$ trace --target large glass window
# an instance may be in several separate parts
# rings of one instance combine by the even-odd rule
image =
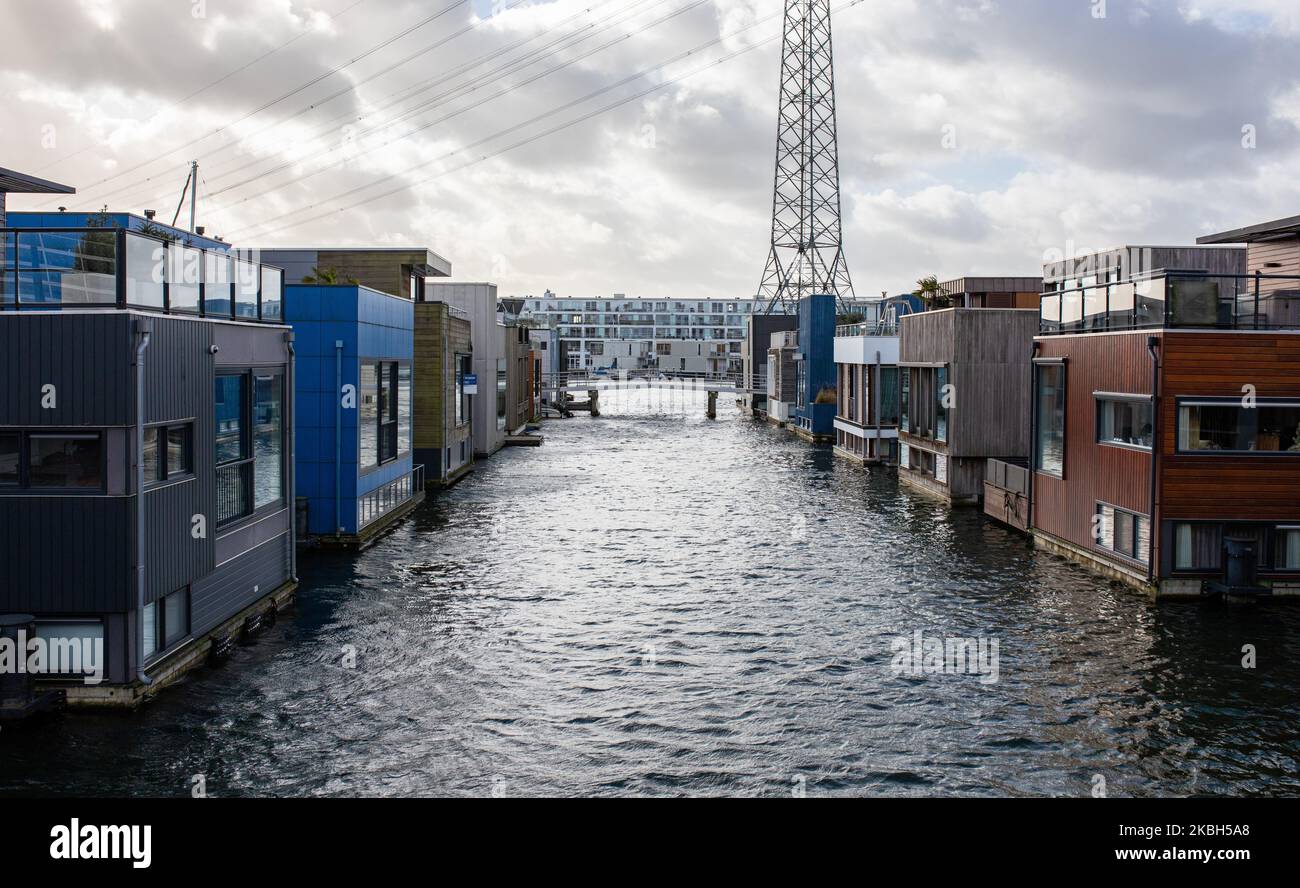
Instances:
[[[1286,570],[1300,570],[1300,527],[1282,527],[1277,529],[1275,537],[1275,549],[1274,566],[1279,569]]]
[[[126,236],[126,303],[131,306],[160,309],[164,308],[164,297],[165,263],[167,246],[161,241],[128,232]]]
[[[259,266],[253,263],[237,259],[234,261],[235,305],[235,318],[240,319],[258,319],[258,294],[260,286]]]
[[[1098,414],[1097,425],[1097,439],[1100,443],[1117,444],[1148,449],[1152,448],[1153,434],[1153,403],[1147,398],[1115,398],[1099,397],[1097,403]]]
[[[172,311],[188,313],[197,313],[200,306],[200,286],[203,268],[203,256],[200,250],[189,248],[174,242],[167,247],[167,273],[169,306]]]
[[[455,360],[455,423],[458,427],[469,422],[470,413],[469,398],[465,391],[465,379],[468,375],[472,375],[472,359],[469,355],[457,354]]]
[[[947,368],[935,368],[935,436],[938,441],[948,441],[948,405],[949,393],[946,389],[948,382],[948,373]]]
[[[15,433],[0,433],[0,486],[17,486],[20,482],[21,435]]]
[[[284,467],[283,378],[278,375],[256,375],[254,379],[253,432],[254,472],[254,508],[258,509],[281,501],[284,496]]]
[[[1061,364],[1041,364],[1036,367],[1036,387],[1038,432],[1035,444],[1035,467],[1041,472],[1063,477],[1064,464],[1066,408],[1065,367]]]
[[[507,371],[508,367],[506,359],[498,359],[497,364],[497,413],[496,424],[499,431],[506,431],[507,417]]]
[[[31,487],[73,489],[94,489],[103,487],[103,464],[102,437],[99,433],[87,434],[29,434],[29,483]]]
[[[1179,450],[1183,452],[1282,453],[1300,453],[1300,403],[1258,402],[1251,408],[1238,401],[1180,402],[1178,432]]]
[[[410,365],[402,362],[398,367],[397,411],[398,415],[397,424],[397,454],[402,455],[410,452],[412,444],[412,370]]]
[[[280,269],[264,266],[261,270],[261,316],[264,321],[279,321],[283,319],[283,273]]]
[[[205,257],[204,284],[204,314],[210,317],[230,317],[232,313],[233,299],[233,269],[231,257],[226,253],[206,252]]]
[[[900,368],[900,405],[899,424],[900,430],[905,432],[910,431],[911,424],[910,411],[912,372],[911,368]]]
[[[230,523],[250,513],[252,471],[247,430],[248,384],[246,374],[219,375],[215,381],[215,392],[217,500],[217,526]]]
[[[379,400],[379,364],[372,361],[363,361],[360,367],[358,401],[359,443],[359,463],[362,471],[379,465],[379,425],[380,421]]]
[[[189,635],[189,590],[180,590],[167,596],[163,601],[162,635],[164,646],[169,648]]]
[[[107,228],[83,233],[24,233],[17,236],[17,299],[25,304],[84,305],[112,305],[116,303],[117,235],[115,230]],[[15,257],[11,241],[6,246],[6,265],[11,265]],[[6,291],[9,291],[9,277],[6,273]]]
[[[379,460],[380,464],[396,459],[398,452],[398,408],[397,385],[397,363],[384,362],[379,365],[379,382],[380,386],[379,405]]]

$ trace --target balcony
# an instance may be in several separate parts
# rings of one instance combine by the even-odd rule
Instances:
[[[1061,334],[1159,328],[1182,328],[1239,330],[1300,330],[1300,277],[1273,275],[1212,275],[1204,272],[1158,271],[1131,280],[1043,293],[1040,305],[1040,333]]]
[[[126,309],[250,322],[283,323],[283,271],[258,263],[234,250],[205,250],[122,228],[16,229],[0,229],[0,311],[36,311]]]

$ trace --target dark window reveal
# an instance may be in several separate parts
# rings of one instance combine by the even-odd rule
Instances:
[[[103,487],[103,464],[102,435],[96,434],[63,435],[29,434],[29,483],[31,487],[70,489],[97,489]]]

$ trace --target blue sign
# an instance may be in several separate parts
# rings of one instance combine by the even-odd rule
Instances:
[[[463,392],[467,395],[476,395],[478,391],[477,374],[465,374],[463,378]]]

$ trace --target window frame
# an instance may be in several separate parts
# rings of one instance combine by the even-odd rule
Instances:
[[[242,513],[217,524],[217,530],[224,532],[237,528],[246,522],[257,520],[286,508],[291,468],[288,463],[288,442],[291,431],[292,393],[288,390],[286,368],[280,365],[218,368],[213,381],[226,377],[240,378],[243,402],[240,420],[242,457],[236,460],[218,461],[216,451],[215,403],[213,441],[214,477],[224,468],[240,465],[241,481],[245,486],[245,507]],[[273,376],[279,381],[281,405],[280,456],[279,464],[281,476],[280,495],[277,501],[258,507],[256,503],[256,456],[253,424],[256,397],[255,380],[259,376]]]
[[[1152,539],[1151,534],[1155,531],[1149,516],[1129,509],[1099,500],[1095,502],[1093,515],[1104,514],[1103,509],[1110,509],[1115,517],[1112,521],[1111,531],[1112,547],[1106,547],[1099,538],[1093,538],[1093,548],[1131,563],[1145,568],[1149,562],[1150,551],[1141,551],[1141,522],[1146,521],[1148,542]],[[1131,542],[1133,551],[1131,555],[1115,547],[1116,536],[1119,525],[1118,517],[1121,513],[1132,520]]]
[[[1030,444],[1032,450],[1031,463],[1034,473],[1065,481],[1069,439],[1069,372],[1067,362],[1063,359],[1034,359],[1033,364],[1033,391],[1034,434]],[[1040,444],[1044,426],[1041,410],[1041,390],[1040,375],[1044,369],[1055,369],[1060,372],[1061,410],[1061,461],[1059,473],[1042,467],[1042,449]]]
[[[1094,392],[1094,442],[1098,445],[1150,454],[1154,449],[1155,404],[1153,396],[1131,393]],[[1105,405],[1114,403],[1146,404],[1149,410],[1152,429],[1152,444],[1148,446],[1132,444],[1120,441],[1106,439],[1102,437],[1103,424],[1102,419]]]
[[[159,475],[155,477],[146,478],[145,489],[154,489],[181,482],[195,479],[194,418],[183,420],[149,424],[145,428],[145,435],[157,435]],[[183,464],[183,471],[172,471],[168,438],[171,430],[181,429],[185,433]]]
[[[67,428],[4,428],[0,433],[17,436],[19,441],[18,458],[18,482],[0,484],[0,496],[102,496],[107,492],[108,474],[107,434],[103,429]],[[62,487],[33,485],[31,481],[31,441],[32,437],[79,439],[96,439],[99,443],[99,457],[98,464],[99,484],[94,487]]]
[[[142,661],[147,665],[152,664],[170,655],[193,638],[191,588],[186,586],[165,595],[146,605],[140,613],[143,624],[147,627],[150,621],[147,615],[152,608],[154,650],[145,653],[142,640]],[[173,606],[171,601],[181,595],[185,607],[184,626],[179,636],[169,640],[166,632],[168,615]]]
[[[1180,396],[1175,399],[1175,455],[1182,456],[1219,458],[1228,457],[1281,458],[1291,459],[1300,458],[1300,450],[1294,451],[1285,450],[1271,451],[1249,450],[1194,450],[1184,449],[1182,445],[1183,433],[1183,410],[1187,407],[1235,407],[1241,410],[1249,409],[1242,406],[1242,397],[1218,397]],[[1300,399],[1292,398],[1256,398],[1256,410],[1263,406],[1280,407],[1291,407],[1300,410]],[[1259,432],[1257,428],[1256,434],[1258,439]]]

